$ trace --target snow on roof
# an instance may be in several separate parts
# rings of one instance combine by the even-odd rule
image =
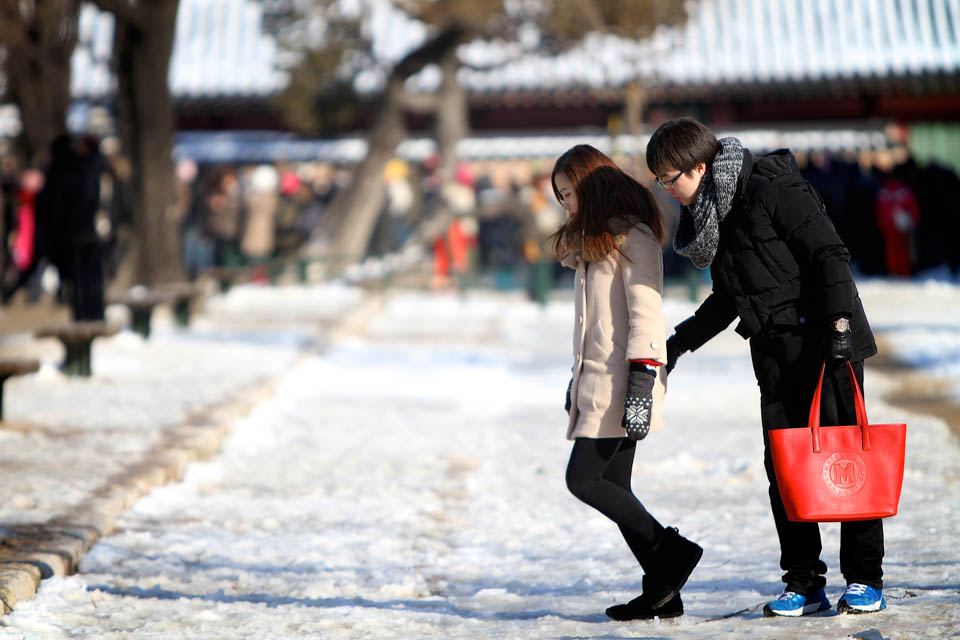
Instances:
[[[960,0],[695,0],[687,24],[674,28],[659,27],[651,38],[639,42],[606,36],[594,36],[559,56],[523,55],[519,46],[510,43],[474,42],[461,50],[475,66],[517,58],[494,70],[462,69],[461,79],[474,94],[550,91],[574,88],[595,90],[616,88],[638,76],[651,88],[668,86],[696,88],[761,83],[781,84],[839,80],[867,81],[891,76],[952,75],[960,74]],[[176,99],[269,96],[284,88],[287,76],[277,67],[281,52],[274,36],[265,31],[261,0],[181,0],[169,73],[170,87]],[[99,101],[113,92],[116,83],[110,71],[114,17],[87,3],[81,9],[77,47],[72,58],[71,92],[77,99]],[[376,53],[386,62],[394,61],[425,40],[425,27],[392,8],[389,0],[368,0]],[[439,72],[429,67],[410,82],[412,89],[429,90],[439,84]],[[9,109],[0,111],[0,136],[16,135],[20,119]],[[362,74],[365,91],[377,85],[371,74]]]
[[[653,85],[703,85],[798,82],[820,79],[862,78],[960,71],[960,3],[956,0],[699,0],[692,4],[689,22],[676,28],[659,28],[652,37],[641,42],[597,36],[555,58],[529,54],[494,70],[462,70],[461,77],[474,92],[537,91],[571,87],[603,88],[620,86],[637,75]],[[265,32],[262,5],[256,0],[181,0],[169,79],[175,97],[268,95],[282,89],[287,79],[277,67],[278,46],[273,36]],[[108,68],[113,28],[113,17],[85,4],[81,12],[80,43],[74,55],[72,89],[76,97],[96,98],[111,92],[112,82]],[[424,26],[400,14],[385,0],[371,0],[371,23],[376,51],[385,61],[395,61],[426,38]],[[464,49],[474,63],[502,60],[510,52],[508,44],[476,43]],[[436,73],[422,75],[412,86],[430,90],[438,80]]]
[[[277,67],[278,47],[274,38],[263,31],[263,12],[261,3],[255,0],[182,0],[178,11],[174,49],[170,60],[169,81],[172,92],[177,97],[196,97],[270,95],[284,87],[287,78]],[[88,3],[81,8],[77,46],[72,59],[71,93],[78,98],[97,99],[112,92],[115,84],[109,69],[113,37],[114,20],[111,14],[101,11]]]
[[[638,42],[611,37],[588,38],[583,45],[544,66],[544,58],[524,58],[511,63],[502,71],[464,72],[463,79],[472,87],[486,91],[539,90],[562,84],[588,87],[621,85],[636,76],[653,85],[705,85],[800,82],[818,80],[960,72],[960,3],[947,0],[702,0],[692,5],[689,21],[679,28],[658,28],[650,39]]]

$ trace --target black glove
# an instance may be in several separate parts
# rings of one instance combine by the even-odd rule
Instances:
[[[568,385],[566,392],[565,404],[564,406],[565,410],[569,415],[571,408],[571,397],[572,383],[573,379],[571,378]]]
[[[828,324],[825,349],[827,360],[833,364],[840,364],[851,359],[853,355],[852,337],[849,320],[843,316],[829,322]]]
[[[653,390],[656,376],[656,372],[652,368],[640,363],[630,363],[624,412],[621,425],[626,431],[627,437],[633,440],[641,440],[645,438],[649,431],[651,424],[651,416],[653,401]]]
[[[667,374],[671,373],[676,364],[677,359],[689,350],[685,346],[684,347],[675,333],[667,339],[666,346],[667,355],[666,372]]]

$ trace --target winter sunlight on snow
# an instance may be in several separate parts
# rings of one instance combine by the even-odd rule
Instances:
[[[219,319],[248,306],[267,316],[271,304],[290,322],[298,313],[296,290],[240,288],[188,337],[166,338],[184,367],[185,397],[214,396],[214,380],[189,376],[190,367],[220,359],[235,377],[256,366],[281,379],[273,395],[237,424],[218,456],[190,466],[183,481],[155,489],[117,519],[115,532],[95,544],[72,577],[45,579],[37,595],[0,620],[0,639],[437,638],[946,638],[960,633],[960,559],[956,547],[960,518],[960,440],[942,420],[894,408],[881,395],[895,384],[888,373],[867,369],[864,393],[874,422],[908,423],[906,471],[899,515],[885,522],[885,611],[865,616],[838,615],[835,609],[802,619],[764,618],[761,606],[781,592],[778,543],[766,493],[757,389],[746,343],[730,329],[696,353],[685,355],[669,379],[664,428],[638,444],[633,488],[656,515],[704,547],[704,556],[683,591],[686,616],[667,621],[612,623],[603,611],[640,593],[642,574],[613,524],[569,494],[563,479],[569,448],[563,402],[570,366],[571,302],[560,299],[542,308],[517,295],[474,292],[464,297],[397,292],[358,334],[292,359],[293,338],[246,342],[217,328]],[[860,288],[870,323],[909,361],[960,382],[960,287],[868,281]],[[97,369],[133,367],[130,350],[163,364],[171,351],[146,349],[123,334],[99,347]],[[839,524],[821,525],[831,603],[844,589],[838,566]],[[693,304],[669,297],[664,304],[669,327],[693,312]],[[176,420],[177,410],[116,415],[116,420]],[[303,293],[305,317],[325,297],[321,289]],[[76,398],[46,398],[62,414],[69,415]],[[354,295],[339,289],[330,295],[345,300]]]

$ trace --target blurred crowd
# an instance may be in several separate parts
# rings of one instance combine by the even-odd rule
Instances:
[[[439,288],[476,285],[526,289],[532,298],[541,298],[564,275],[544,241],[561,224],[563,212],[554,199],[550,179],[552,160],[496,160],[458,164],[452,179],[442,179],[439,158],[433,155],[420,162],[393,159],[385,169],[385,202],[367,250],[372,255],[386,255],[418,242],[430,255],[430,285]],[[20,289],[32,301],[51,288],[73,307],[76,320],[103,318],[105,284],[113,277],[130,246],[134,214],[130,164],[111,144],[87,137],[60,136],[52,145],[49,165],[42,170],[20,168],[12,156],[0,158],[0,194],[4,242],[0,248],[0,292],[5,303]],[[303,244],[328,229],[327,210],[337,193],[349,183],[351,167],[320,163],[287,163],[240,165],[200,165],[187,158],[177,163],[184,273],[191,279],[212,268],[247,269],[254,279],[266,279],[268,263],[296,257]],[[864,274],[906,277],[934,270],[960,275],[959,215],[960,181],[953,170],[933,163],[920,166],[904,150],[851,153],[833,157],[823,152],[797,153],[804,175],[823,196],[830,216],[851,251],[854,269]],[[673,251],[665,251],[665,276],[682,277],[689,268],[687,260],[672,260]],[[661,201],[669,224],[675,220],[670,202]]]
[[[960,232],[960,179],[952,169],[933,162],[921,166],[902,148],[834,156],[821,152],[798,155],[804,177],[819,191],[838,231],[850,250],[854,267],[863,274],[908,277],[924,272],[947,271],[954,277],[960,274],[960,245],[955,240]]]
[[[452,183],[443,184],[434,170],[435,158],[428,158],[422,168],[420,185],[413,185],[422,195],[420,214],[429,219],[439,217],[436,210],[447,210],[450,219],[441,232],[428,239],[432,255],[432,287],[467,286],[479,283],[501,289],[523,288],[533,298],[541,299],[563,271],[546,246],[546,240],[563,222],[563,211],[554,199],[549,172],[551,166],[548,162],[508,161],[462,164],[457,167]]]
[[[311,163],[296,165],[288,163],[245,165],[199,165],[188,159],[179,162],[176,167],[183,217],[181,224],[184,268],[190,279],[213,267],[238,268],[254,266],[259,279],[265,271],[257,267],[273,259],[292,256],[323,223],[325,211],[340,188],[349,181],[349,172],[327,164]]]
[[[499,286],[530,286],[525,270],[547,258],[541,249],[542,241],[560,225],[561,209],[554,202],[548,174],[534,172],[530,163],[459,164],[450,180],[441,175],[439,156],[429,156],[419,163],[393,159],[384,170],[385,199],[366,251],[370,255],[385,255],[400,251],[412,243],[422,243],[432,259],[430,285],[436,288],[463,286],[463,278],[488,277]],[[177,166],[185,213],[183,228],[184,264],[190,278],[212,267],[251,268],[262,278],[264,274],[258,265],[295,256],[304,243],[333,229],[326,213],[336,194],[350,182],[350,168],[323,163],[286,163],[245,166],[203,165],[184,160]]]

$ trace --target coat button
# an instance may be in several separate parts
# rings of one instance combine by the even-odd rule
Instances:
[[[651,340],[650,347],[655,350],[659,349],[659,346],[657,342]]]
[[[578,321],[582,324],[583,320],[583,316],[582,313],[579,317]]]

